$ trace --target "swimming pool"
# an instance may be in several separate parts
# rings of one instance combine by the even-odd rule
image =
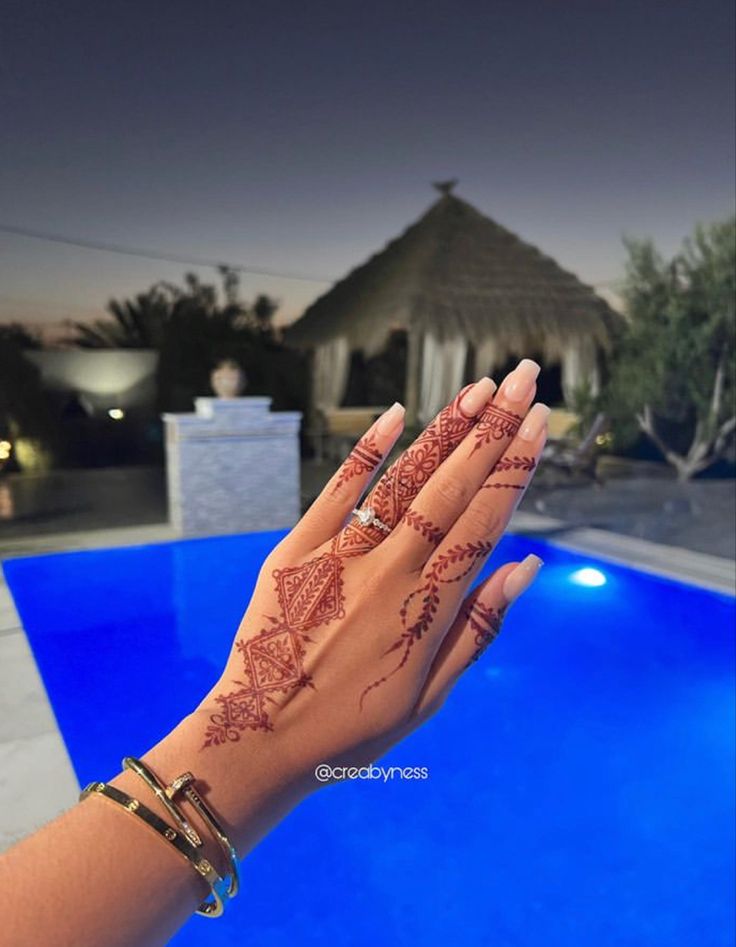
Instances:
[[[533,589],[514,606],[500,639],[468,673],[441,713],[386,758],[392,765],[429,767],[428,781],[358,782],[328,788],[306,801],[244,862],[244,891],[220,921],[194,918],[171,943],[185,945],[415,945],[493,945],[497,947],[732,947],[734,936],[734,599],[587,558],[540,542],[510,535],[493,558],[496,563],[537,551],[547,563]],[[216,680],[263,558],[282,534],[269,533],[100,551],[57,554],[7,561],[4,568],[80,783],[113,775],[125,753],[141,754],[192,707],[186,693],[199,697]]]

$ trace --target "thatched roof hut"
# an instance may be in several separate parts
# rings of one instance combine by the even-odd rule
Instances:
[[[338,406],[345,389],[350,353],[361,350],[367,357],[383,350],[390,333],[398,329],[407,332],[409,344],[405,399],[409,414],[425,421],[463,382],[470,362],[473,375],[501,368],[511,356],[538,355],[547,364],[561,364],[563,389],[567,397],[585,378],[596,384],[599,354],[609,346],[612,330],[620,317],[595,292],[538,250],[451,193],[454,182],[437,185],[442,195],[416,223],[315,301],[289,329],[286,337],[297,346],[315,349],[315,401],[320,408]]]

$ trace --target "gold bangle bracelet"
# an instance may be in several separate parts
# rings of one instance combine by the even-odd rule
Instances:
[[[152,791],[193,846],[200,847],[204,844],[202,839],[176,806],[172,802],[166,791],[165,787],[151,770],[141,761],[132,757],[125,757],[122,762],[123,768],[133,771],[148,787]]]
[[[233,898],[238,892],[240,883],[239,873],[238,856],[236,851],[213,812],[194,787],[195,778],[191,772],[186,772],[174,780],[165,790],[166,795],[171,801],[180,791],[186,797],[212,832],[228,861],[230,869],[230,883],[227,894],[229,898]]]
[[[196,910],[198,914],[213,918],[222,915],[224,911],[223,896],[226,892],[226,883],[207,859],[200,855],[186,837],[175,830],[163,819],[136,799],[113,786],[100,782],[92,782],[84,788],[80,795],[80,801],[92,795],[102,796],[121,808],[137,817],[190,863],[195,870],[209,886],[214,900],[202,902]]]
[[[236,851],[215,815],[193,786],[195,778],[191,772],[187,772],[176,778],[166,788],[149,767],[140,760],[130,757],[125,757],[122,762],[123,767],[137,774],[154,793],[191,842],[199,848],[203,843],[199,836],[174,802],[174,798],[180,791],[188,799],[212,833],[229,864],[230,874],[228,888],[226,893],[228,898],[234,898],[239,889],[239,878],[238,857]]]

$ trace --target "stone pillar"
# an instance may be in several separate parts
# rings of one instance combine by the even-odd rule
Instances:
[[[299,438],[300,412],[270,412],[271,398],[245,397],[228,399],[204,397],[195,400],[195,412],[188,414],[164,414],[169,517],[171,523],[182,536],[273,530],[292,527],[300,516],[300,469]]]

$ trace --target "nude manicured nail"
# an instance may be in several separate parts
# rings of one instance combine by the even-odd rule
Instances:
[[[489,377],[483,377],[466,390],[460,401],[460,406],[464,414],[469,417],[474,417],[484,408],[496,390],[496,385]]]
[[[540,372],[540,366],[531,359],[523,359],[513,371],[506,378],[502,384],[500,392],[509,402],[521,402],[530,396],[533,390],[535,382]]]
[[[533,406],[526,416],[519,430],[519,437],[526,441],[532,442],[536,440],[545,428],[550,414],[550,408],[542,403],[538,403]]]
[[[508,605],[512,603],[522,595],[530,586],[544,563],[542,559],[534,554],[530,554],[506,577],[503,587],[503,594]]]
[[[398,402],[396,402],[391,406],[378,419],[376,425],[377,432],[384,435],[389,435],[395,431],[398,426],[402,423],[405,415],[405,407]]]

